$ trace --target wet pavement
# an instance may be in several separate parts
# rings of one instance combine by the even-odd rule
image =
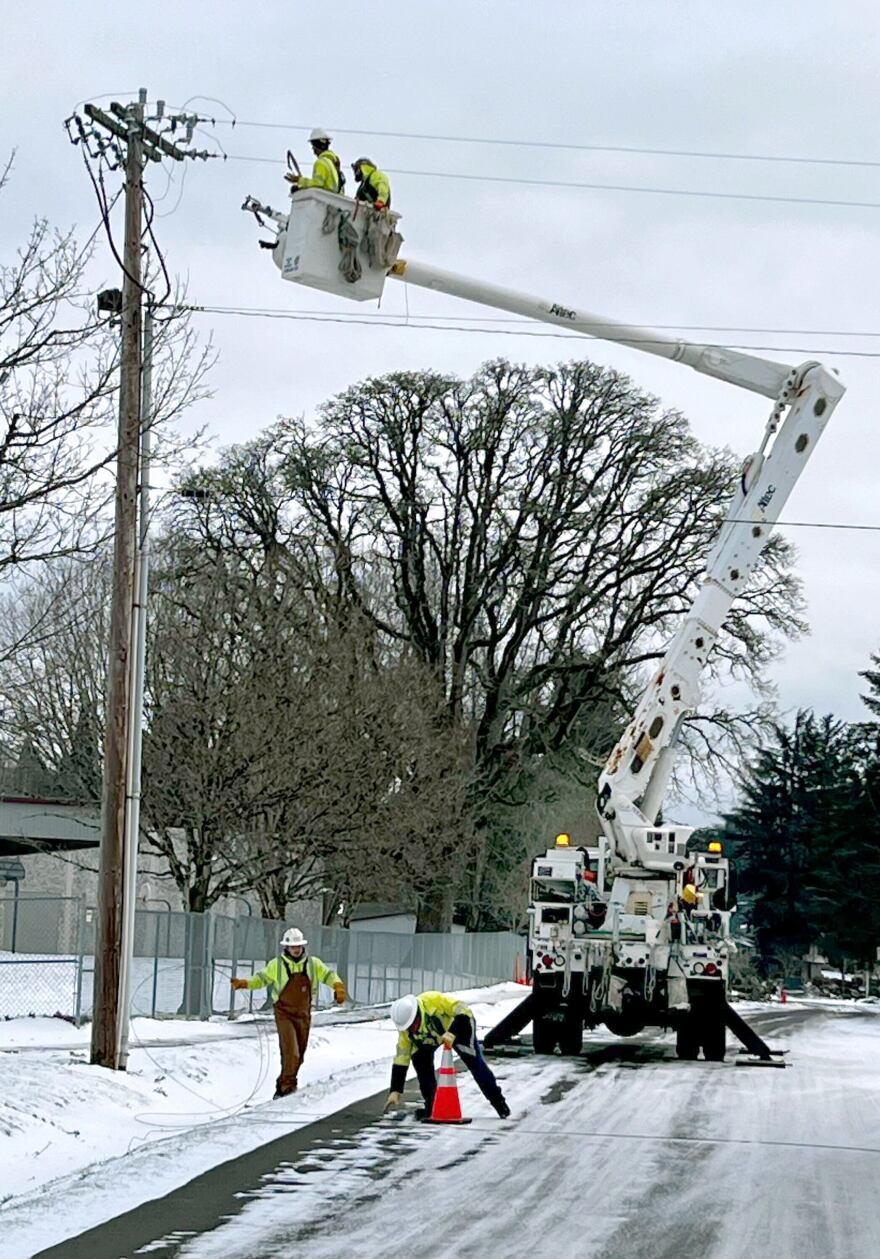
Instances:
[[[511,1121],[498,1121],[474,1090],[467,1098],[472,1127],[434,1129],[415,1123],[410,1112],[418,1100],[411,1083],[409,1112],[382,1118],[384,1092],[283,1136],[192,1180],[184,1187],[41,1253],[35,1259],[185,1259],[272,1259],[303,1254],[310,1259],[345,1259],[356,1253],[379,1257],[399,1250],[401,1219],[422,1219],[435,1249],[465,1254],[525,1256],[550,1243],[559,1255],[594,1255],[598,1259],[673,1259],[685,1253],[724,1258],[763,1252],[742,1250],[728,1215],[751,1177],[784,1205],[792,1242],[772,1251],[780,1259],[813,1259],[807,1242],[825,1245],[821,1259],[836,1257],[845,1229],[830,1206],[834,1193],[855,1175],[872,1179],[880,1169],[880,1150],[859,1131],[859,1118],[847,1118],[842,1078],[834,1083],[826,1046],[830,1032],[845,1039],[846,1015],[834,1022],[817,1010],[776,1007],[748,1018],[762,1036],[785,1043],[790,1035],[815,1036],[819,1049],[788,1072],[749,1072],[726,1064],[678,1063],[671,1040],[646,1034],[627,1040],[590,1040],[579,1059],[535,1058],[524,1048],[494,1057],[493,1066],[515,1109]],[[790,1190],[803,1172],[826,1177],[830,1209],[811,1221],[801,1219],[802,1200]],[[829,1145],[816,1132],[820,1114],[839,1126]],[[664,1220],[662,1235],[636,1228],[647,1219]],[[873,1224],[849,1221],[866,1241]],[[852,1024],[860,1036],[874,1019]]]

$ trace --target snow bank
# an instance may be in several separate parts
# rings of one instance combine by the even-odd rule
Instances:
[[[173,1189],[208,1168],[386,1087],[397,1034],[384,1012],[365,1022],[357,1012],[328,1015],[314,1025],[296,1096],[272,1103],[279,1058],[273,1021],[262,1019],[200,1023],[184,1020],[133,1020],[129,1071],[120,1074],[88,1065],[89,1030],[50,1018],[19,1019],[0,1024],[0,1161],[2,1167],[0,1259],[22,1259],[31,1244],[40,1249]],[[480,1028],[490,1027],[523,997],[523,989],[512,983],[460,993],[473,1006]],[[39,1204],[40,1193],[50,1181],[56,1207],[48,1220]],[[101,1164],[122,1158],[111,1170]],[[62,1195],[66,1208],[57,1210]]]

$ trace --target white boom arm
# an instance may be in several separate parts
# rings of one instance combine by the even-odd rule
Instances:
[[[699,703],[701,675],[731,604],[746,585],[775,522],[845,387],[818,363],[795,367],[741,352],[684,341],[416,262],[399,260],[389,267],[379,259],[341,279],[336,229],[337,217],[367,228],[358,207],[343,197],[313,189],[294,195],[287,215],[247,197],[242,208],[268,217],[280,227],[272,256],[286,280],[357,300],[379,298],[386,277],[517,314],[682,363],[702,373],[775,400],[759,452],[745,464],[741,484],[708,561],[704,583],[629,724],[600,776],[598,806],[614,863],[659,872],[679,869],[684,865],[685,839],[670,831],[659,831],[654,823],[671,773],[674,747],[683,720]]]
[[[740,486],[708,561],[704,584],[599,779],[599,811],[615,864],[663,872],[682,867],[687,832],[659,833],[654,825],[672,772],[675,747],[683,719],[698,706],[702,672],[733,600],[744,590],[769,534],[845,387],[819,364],[808,363],[796,368],[744,353],[692,344],[415,262],[399,261],[389,273],[391,277],[608,340],[683,363],[700,372],[774,399],[775,404],[760,449],[745,466]]]
[[[420,263],[400,260],[392,268],[388,276],[420,287],[444,293],[555,325],[592,337],[618,343],[689,366],[695,370],[773,399],[777,399],[791,371],[790,365],[735,351],[676,340],[654,330],[633,326]]]
[[[704,583],[600,777],[598,805],[603,825],[619,862],[655,870],[670,870],[681,864],[681,845],[662,843],[662,835],[652,829],[670,777],[675,743],[684,717],[695,709],[700,697],[700,678],[730,606],[743,590],[767,541],[768,535],[844,391],[843,385],[819,364],[809,362],[794,371],[771,416],[760,451],[745,463],[741,481],[707,564]],[[790,409],[777,433],[781,416],[786,405]]]

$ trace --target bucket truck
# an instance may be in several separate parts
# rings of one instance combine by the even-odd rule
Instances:
[[[248,197],[242,208],[275,222],[272,256],[284,280],[358,300],[380,299],[387,278],[418,286],[658,355],[772,401],[758,449],[744,462],[739,482],[707,564],[701,587],[598,779],[597,806],[602,838],[599,851],[575,847],[565,835],[533,863],[529,912],[532,991],[519,1008],[486,1037],[487,1046],[497,1045],[532,1021],[535,1052],[579,1053],[584,1029],[603,1023],[615,1034],[632,1035],[646,1026],[674,1027],[679,1058],[723,1059],[728,1027],[758,1062],[773,1062],[770,1050],[726,1002],[728,961],[733,948],[729,925],[735,902],[734,871],[716,843],[705,852],[691,851],[691,828],[659,821],[684,720],[698,708],[702,675],[732,602],[745,590],[772,528],[845,389],[836,376],[814,360],[794,366],[744,352],[692,343],[588,313],[557,299],[545,300],[399,257],[398,215],[376,212],[335,194],[312,189],[292,194],[290,207],[281,213]],[[353,250],[362,265],[352,266]]]

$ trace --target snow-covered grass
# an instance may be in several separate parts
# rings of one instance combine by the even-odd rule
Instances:
[[[0,1213],[0,1257],[23,1259],[25,1239],[36,1226],[41,1247],[70,1235],[75,1223],[65,1211],[47,1221],[39,1205],[40,1191],[54,1180],[53,1195],[71,1187],[83,1170],[158,1143],[157,1155],[145,1172],[143,1157],[114,1165],[113,1176],[105,1176],[106,1192],[92,1177],[92,1190],[79,1202],[76,1224],[80,1230],[168,1191],[222,1161],[386,1087],[397,1034],[386,1015],[353,1023],[341,1012],[317,1017],[295,1097],[271,1103],[278,1066],[277,1036],[271,1019],[214,1020],[210,1022],[134,1019],[128,1071],[116,1073],[88,1065],[89,1029],[51,1018],[18,1019],[0,1023]],[[513,983],[461,993],[473,1006],[480,1027],[490,1027],[522,998],[524,990]]]

